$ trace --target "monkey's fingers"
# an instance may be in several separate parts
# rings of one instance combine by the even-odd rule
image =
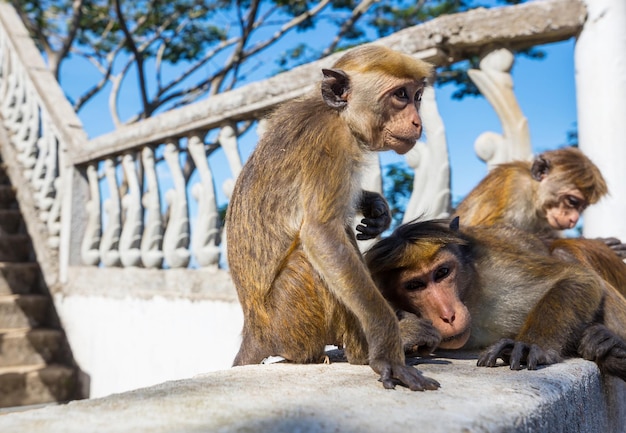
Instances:
[[[435,380],[422,375],[422,373],[416,369],[410,366],[400,365],[392,366],[388,364],[380,370],[380,379],[385,389],[394,389],[396,385],[400,385],[408,387],[411,391],[437,390],[441,385]]]
[[[536,370],[538,365],[548,365],[560,362],[561,358],[557,351],[551,349],[545,350],[537,345],[534,344],[530,346],[530,350],[527,359],[527,366],[528,370]]]
[[[626,258],[626,244],[622,243],[620,239],[612,237],[607,238],[596,238],[603,242],[615,252],[618,256],[622,258]]]
[[[375,238],[385,230],[382,230],[378,227],[367,226],[363,225],[359,225],[355,228],[358,233],[356,235],[357,240],[367,240]]]
[[[507,359],[510,359],[511,353],[515,343],[512,339],[502,339],[491,346],[484,351],[479,357],[477,362],[477,366],[490,367],[495,367],[497,363],[497,359],[502,358],[505,362],[509,363]]]
[[[531,352],[531,346],[525,343],[517,340],[514,344],[513,349],[510,356],[509,365],[511,370],[521,370],[523,363],[526,363],[529,356],[529,352]]]

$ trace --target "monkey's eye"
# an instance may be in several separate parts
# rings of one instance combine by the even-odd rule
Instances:
[[[394,92],[394,96],[399,99],[402,100],[407,100],[408,98],[408,94],[405,88],[399,88]]]
[[[585,206],[585,205],[584,201],[579,199],[580,198],[573,196],[569,195],[564,198],[565,205],[569,207],[580,211],[584,210]]]
[[[437,269],[434,274],[434,278],[435,282],[439,282],[446,278],[450,273],[450,269],[449,268],[444,266]]]
[[[420,89],[415,95],[415,99],[416,103],[417,103],[421,102],[423,93],[423,89]]]
[[[423,290],[427,287],[427,284],[423,281],[418,279],[414,279],[408,281],[404,283],[404,289],[409,292],[411,292]]]

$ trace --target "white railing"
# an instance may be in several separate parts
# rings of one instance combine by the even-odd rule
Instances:
[[[10,177],[16,187],[32,192],[32,209],[20,201],[23,212],[33,216],[27,221],[31,234],[39,229],[30,228],[30,220],[38,219],[43,230],[34,239],[52,260],[50,272],[61,272],[72,266],[146,268],[220,267],[221,241],[220,205],[225,204],[242,164],[241,147],[266,113],[279,103],[311,90],[319,79],[319,71],[333,62],[336,55],[180,109],[161,114],[88,141],[68,103],[59,101],[62,95],[10,5],[0,3],[0,116],[8,140],[0,143],[3,158],[20,166]],[[501,119],[504,134],[484,133],[476,142],[477,154],[490,164],[531,155],[526,119],[516,103],[510,71],[513,60],[511,50],[567,39],[577,34],[585,20],[585,8],[579,1],[551,0],[495,9],[480,9],[461,14],[445,16],[376,41],[443,66],[479,54],[484,56],[479,69],[469,74]],[[450,208],[450,176],[444,122],[437,110],[432,88],[425,96],[422,112],[429,145],[419,144],[407,156],[407,164],[415,170],[414,196],[409,202],[406,219],[419,215],[440,216]],[[380,166],[373,164],[370,178],[376,181],[367,188],[380,189]]]

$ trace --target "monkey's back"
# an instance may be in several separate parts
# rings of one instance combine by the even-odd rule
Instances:
[[[340,120],[340,114],[326,105],[320,95],[312,95],[288,102],[279,107],[269,118],[266,131],[239,175],[228,208],[226,221],[228,261],[233,280],[242,299],[241,291],[265,293],[269,290],[284,261],[299,246],[299,233],[306,215],[317,214],[322,221],[345,220],[350,219],[359,187],[358,172],[361,165],[361,151],[354,142],[349,146],[336,144],[355,141]]]
[[[510,226],[497,225],[490,227],[466,227],[461,230],[472,239],[472,258],[478,270],[471,294],[466,300],[466,304],[472,315],[472,335],[465,347],[469,349],[485,347],[494,343],[501,338],[515,338],[532,310],[555,285],[563,286],[575,296],[576,290],[595,290],[600,297],[602,283],[595,272],[576,265],[564,262],[549,255],[548,249],[539,238]]]

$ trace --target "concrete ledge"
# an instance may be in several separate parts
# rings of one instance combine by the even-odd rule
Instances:
[[[393,391],[383,389],[370,367],[336,363],[329,365],[300,365],[280,364],[240,367],[97,399],[72,402],[64,406],[54,406],[23,412],[0,415],[0,429],[3,433],[100,432],[254,432],[261,431],[284,432],[404,432],[413,430],[435,432],[598,432],[624,431],[626,427],[626,388],[624,382],[614,378],[602,377],[593,363],[577,359],[536,371],[511,371],[505,367],[489,369],[475,367],[475,358],[462,359],[437,358],[420,360],[419,369],[442,383],[439,391],[413,392],[401,387]]]

